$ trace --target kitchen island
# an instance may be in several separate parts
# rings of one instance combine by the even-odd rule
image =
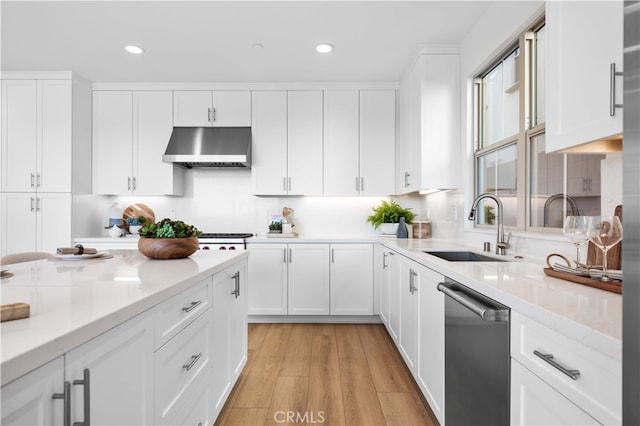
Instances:
[[[70,383],[73,389],[82,388],[83,370],[91,373],[91,419],[93,423],[170,424],[191,420],[191,414],[198,414],[197,419],[210,423],[217,413],[210,402],[216,400],[221,407],[246,360],[246,270],[248,251],[213,252],[199,251],[188,258],[162,261],[147,258],[136,250],[116,250],[109,252],[114,257],[79,260],[45,260],[2,266],[14,275],[3,280],[0,289],[3,304],[22,302],[30,304],[30,317],[2,323],[1,335],[2,413],[4,421],[13,411],[20,412],[24,390],[22,384],[57,362],[61,366],[52,371],[59,379],[53,389],[60,399],[67,398],[63,383]],[[63,404],[46,394],[38,406],[51,405],[39,419],[46,424],[56,424],[67,416],[62,411]],[[113,399],[130,392],[132,411],[122,408],[109,419]],[[82,419],[81,391],[69,395],[75,422]],[[203,406],[191,407],[192,397],[202,394],[208,402]],[[178,365],[175,378],[166,364],[172,361]],[[107,404],[99,398],[110,393],[112,401]],[[34,380],[40,388],[47,389],[44,381]],[[121,370],[128,373],[124,382],[120,382]],[[132,375],[141,380],[133,383]]]

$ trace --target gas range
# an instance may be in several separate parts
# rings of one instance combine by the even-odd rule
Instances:
[[[198,236],[200,250],[246,250],[246,239],[254,235],[251,233],[203,233]]]

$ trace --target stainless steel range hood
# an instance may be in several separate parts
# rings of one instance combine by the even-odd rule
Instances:
[[[173,131],[163,158],[163,162],[172,163],[187,168],[199,167],[204,168],[250,168],[251,162],[251,127],[174,127]]]

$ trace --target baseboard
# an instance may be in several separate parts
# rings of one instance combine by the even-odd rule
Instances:
[[[248,315],[248,323],[357,323],[364,324],[368,323],[377,324],[383,323],[378,315],[370,315],[357,316],[345,315],[341,316],[325,315]]]

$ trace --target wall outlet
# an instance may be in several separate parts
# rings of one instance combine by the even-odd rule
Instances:
[[[169,215],[171,220],[176,220],[176,214],[175,209],[170,209]]]
[[[458,221],[458,208],[454,206],[454,207],[451,208],[451,217],[453,221]]]

